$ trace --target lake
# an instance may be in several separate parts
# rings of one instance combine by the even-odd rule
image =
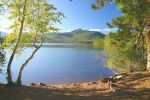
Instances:
[[[22,80],[23,84],[28,85],[31,83],[38,83],[40,82],[53,85],[56,84],[79,83],[77,82],[87,82],[100,80],[100,77],[108,77],[112,75],[112,71],[106,68],[105,65],[105,59],[99,58],[96,57],[99,55],[103,55],[103,50],[98,50],[94,49],[86,44],[82,44],[54,43],[50,43],[48,44],[44,44],[35,55],[34,57],[28,64],[25,68],[23,72]],[[16,80],[17,75],[20,67],[24,61],[30,55],[32,50],[31,48],[27,48],[22,55],[18,56],[16,56],[12,65],[12,74],[13,80]],[[0,82],[6,83],[6,75],[1,73],[0,78]],[[10,55],[10,54],[6,54],[6,56],[7,62]],[[6,71],[6,67],[4,67],[3,70]]]

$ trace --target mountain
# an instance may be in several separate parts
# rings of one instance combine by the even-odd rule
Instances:
[[[104,34],[97,31],[93,31],[83,30],[79,28],[79,29],[74,30],[70,32],[58,33],[50,33],[45,35],[44,37],[48,39],[50,43],[51,42],[82,42],[87,43],[91,42],[96,38],[104,38],[105,36]]]

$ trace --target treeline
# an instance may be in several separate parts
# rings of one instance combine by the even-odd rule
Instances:
[[[93,43],[93,47],[97,49],[104,49],[104,38],[95,38],[92,43]]]

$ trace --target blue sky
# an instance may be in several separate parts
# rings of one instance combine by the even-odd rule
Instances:
[[[51,3],[60,11],[63,12],[66,17],[62,22],[62,24],[57,24],[56,26],[60,28],[62,32],[68,31],[72,31],[72,30],[80,28],[88,30],[95,30],[100,31],[104,33],[109,33],[107,32],[111,31],[115,29],[109,29],[106,24],[107,23],[112,21],[112,19],[118,16],[120,16],[121,13],[120,12],[116,7],[117,6],[113,3],[114,4],[108,4],[106,8],[103,8],[97,11],[92,9],[91,6],[91,4],[95,2],[97,0],[74,0],[71,2],[68,0],[47,0]]]
[[[108,4],[106,7],[96,11],[91,8],[91,4],[95,2],[97,0],[74,0],[71,2],[68,0],[48,0],[49,3],[51,3],[60,11],[66,16],[63,20],[61,24],[56,24],[55,26],[61,29],[60,32],[67,32],[80,28],[87,30],[92,30],[99,31],[103,33],[110,33],[108,32],[116,30],[114,29],[109,29],[106,24],[107,23],[109,22],[109,24],[112,20],[114,18],[121,15],[120,11],[117,9],[115,4]],[[0,31],[9,33],[12,31],[8,29],[7,28],[11,23],[11,21],[8,21],[7,18],[0,16]]]

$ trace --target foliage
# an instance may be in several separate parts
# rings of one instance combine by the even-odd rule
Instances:
[[[4,39],[5,38],[1,37],[1,32],[0,35],[0,67],[4,67],[3,66],[5,59],[5,54],[3,46],[4,44],[3,43]]]
[[[0,3],[0,14],[2,11],[2,6],[3,6],[1,2]]]
[[[117,35],[120,33],[110,33],[109,35],[105,37],[105,44],[104,48],[105,52],[105,55],[107,59],[107,65],[109,68],[116,69],[119,73],[123,73],[128,72],[134,68],[136,67],[136,69],[142,69],[140,68],[144,69],[145,68],[146,60],[145,51],[144,54],[144,59],[142,58],[143,56],[141,52],[140,45],[132,45],[132,43],[131,43],[134,38],[134,36],[129,36],[125,38],[119,39],[117,38],[121,38]],[[144,52],[145,50],[147,48],[144,48]],[[128,39],[130,40],[127,40]],[[135,47],[136,46],[138,47]]]
[[[31,47],[34,48],[31,55],[25,61],[20,68],[18,76],[16,83],[19,85],[21,85],[21,80],[22,72],[25,67],[35,54],[40,48],[45,40],[44,38],[43,40],[43,34],[46,34],[50,32],[54,32],[59,30],[57,27],[56,29],[54,24],[61,21],[61,19],[65,16],[60,12],[58,12],[56,8],[52,5],[46,2],[48,1],[45,0],[3,0],[4,8],[8,10],[7,12],[9,16],[9,19],[13,22],[11,26],[9,27],[14,31],[6,38],[5,42],[6,44],[12,52],[10,59],[8,63],[7,70],[8,78],[7,76],[8,82],[8,84],[13,84],[11,74],[11,65],[15,54],[19,53],[27,47]]]
[[[112,2],[116,3],[117,7],[119,8],[122,13],[122,15],[114,19],[113,20],[111,24],[109,24],[107,25],[111,28],[116,28],[119,30],[118,31],[114,33],[110,33],[105,39],[105,49],[106,55],[108,62],[108,67],[113,68],[114,68],[120,72],[126,72],[131,70],[133,66],[134,67],[142,67],[142,69],[144,69],[146,64],[147,57],[145,56],[147,55],[146,50],[146,32],[146,28],[149,27],[147,23],[150,21],[150,10],[149,5],[150,7],[150,1],[148,0],[103,0],[97,0],[97,2],[91,6],[95,9],[99,9],[101,7],[105,7],[107,3]]]
[[[46,34],[53,31],[53,32],[56,31],[60,30],[57,28],[55,28],[54,23],[60,22],[61,18],[62,20],[63,15],[61,12],[57,12],[57,9],[52,5],[45,2],[47,1],[43,0],[29,0],[30,4],[27,5],[27,9],[25,17],[26,17],[24,24],[23,31],[23,33],[21,37],[19,45],[17,49],[18,51],[22,50],[26,47],[34,47],[35,43],[40,43],[42,38],[43,43],[44,42],[47,42],[47,40],[43,38],[43,34]],[[14,43],[16,43],[18,38],[19,34],[18,30],[20,26],[21,15],[22,11],[18,9],[22,9],[22,7],[20,6],[24,5],[24,2],[20,1],[15,1],[17,2],[11,2],[8,4],[8,1],[6,5],[13,5],[9,7],[11,16],[9,16],[10,20],[13,20],[13,22],[10,28],[13,29],[13,33],[9,34],[6,39],[5,42],[9,48],[10,50],[10,46],[12,51],[15,45]]]
[[[104,47],[103,48],[104,44],[104,39],[100,38],[95,38],[93,41],[93,47],[97,49],[103,49]]]

